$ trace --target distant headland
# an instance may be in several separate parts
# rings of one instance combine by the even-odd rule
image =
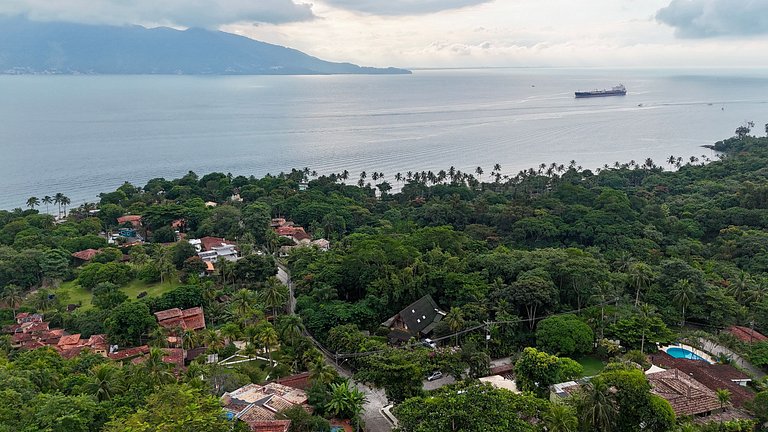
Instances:
[[[148,28],[137,26],[115,26],[89,25],[55,22],[36,22],[21,18],[0,18],[0,74],[167,74],[190,75],[317,75],[340,74],[411,74],[408,69],[363,67],[349,63],[327,62],[294,49],[258,41],[230,33],[193,28],[183,31],[164,27]]]

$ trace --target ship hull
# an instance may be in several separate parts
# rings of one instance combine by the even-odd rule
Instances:
[[[615,96],[625,96],[627,91],[598,91],[596,92],[575,92],[575,97],[578,98],[600,97]]]

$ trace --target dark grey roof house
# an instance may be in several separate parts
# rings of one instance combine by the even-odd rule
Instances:
[[[447,313],[441,311],[430,295],[425,296],[414,302],[386,321],[381,324],[391,330],[389,337],[391,340],[395,340],[406,341],[412,337],[419,338],[428,335]]]

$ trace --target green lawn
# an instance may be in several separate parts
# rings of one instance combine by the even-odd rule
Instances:
[[[136,299],[139,293],[146,291],[149,296],[159,296],[181,285],[179,282],[175,282],[169,281],[164,283],[148,284],[139,280],[135,280],[120,289],[131,299]],[[65,294],[67,295],[66,303],[80,303],[82,309],[88,309],[92,307],[91,300],[92,296],[91,292],[77,285],[76,281],[70,281],[61,284],[59,288],[53,291],[58,295]]]
[[[584,376],[587,377],[596,375],[603,370],[606,364],[602,360],[592,357],[587,356],[575,360],[584,367]]]

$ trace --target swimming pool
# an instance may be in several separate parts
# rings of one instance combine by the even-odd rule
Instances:
[[[674,347],[666,349],[666,353],[675,358],[686,359],[694,360],[707,361],[707,360],[701,357],[686,349],[682,348]]]

